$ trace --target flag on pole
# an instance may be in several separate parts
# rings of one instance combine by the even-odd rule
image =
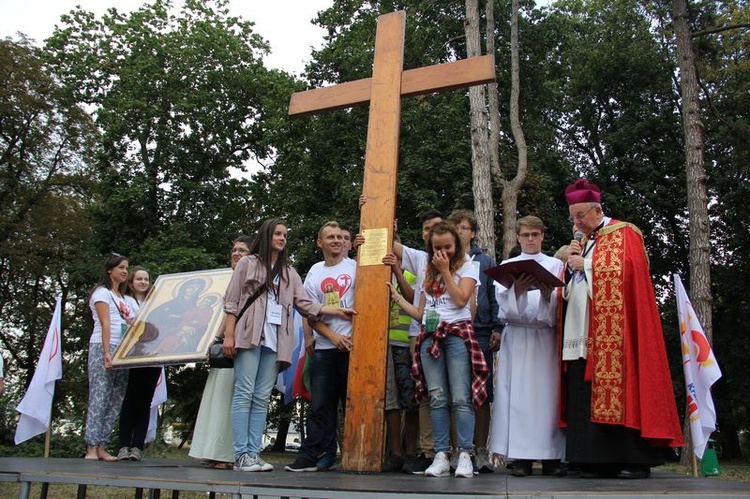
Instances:
[[[158,417],[158,406],[167,401],[167,392],[165,372],[164,368],[162,367],[159,378],[158,378],[155,391],[151,403],[149,424],[145,440],[146,443],[154,441],[156,438],[156,433]]]
[[[53,316],[34,375],[26,393],[16,409],[20,414],[15,436],[16,445],[47,431],[50,425],[52,404],[54,395],[55,381],[62,378],[61,343],[61,298],[58,296]]]
[[[295,399],[301,396],[309,400],[309,391],[300,389],[302,382],[302,374],[306,361],[306,352],[304,346],[304,331],[302,323],[303,317],[295,310],[293,313],[293,329],[295,333],[295,342],[292,354],[292,362],[289,368],[284,371],[279,373],[276,386],[277,390],[284,394],[284,402],[287,406]]]
[[[693,451],[698,458],[702,458],[710,435],[716,428],[716,414],[710,391],[711,387],[722,375],[711,348],[688,297],[680,277],[676,273],[674,276],[681,341],[687,398],[688,412]]]

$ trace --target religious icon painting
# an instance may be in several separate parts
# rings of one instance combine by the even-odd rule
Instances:
[[[219,330],[224,316],[222,299],[231,278],[232,270],[228,268],[212,270],[160,275],[143,303],[135,321],[127,330],[114,355],[112,365],[120,368],[189,363],[206,361],[209,348]]]

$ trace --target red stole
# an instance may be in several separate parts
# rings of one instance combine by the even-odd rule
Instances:
[[[648,266],[648,260],[640,231],[632,224],[613,220],[597,232],[593,258],[592,304],[590,317],[586,379],[592,382],[591,405],[592,422],[616,424],[640,430],[642,437],[651,440],[654,445],[683,446],[683,441],[667,359],[660,319]]]

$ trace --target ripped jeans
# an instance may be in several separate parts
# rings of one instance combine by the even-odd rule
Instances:
[[[450,452],[450,406],[452,406],[458,435],[458,449],[470,451],[473,445],[474,421],[474,412],[471,388],[471,360],[466,345],[459,336],[449,335],[440,341],[440,357],[434,358],[426,351],[433,340],[429,339],[422,343],[420,351],[420,359],[429,397],[431,422],[436,452]]]

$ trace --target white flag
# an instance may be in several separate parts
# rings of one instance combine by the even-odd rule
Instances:
[[[26,393],[16,409],[20,414],[20,416],[15,435],[15,445],[21,443],[39,434],[46,432],[50,425],[52,404],[54,395],[55,381],[62,378],[61,343],[61,300],[58,296],[54,313],[37,366],[36,370]]]
[[[156,432],[158,416],[158,405],[167,402],[167,393],[165,371],[163,367],[162,367],[160,375],[157,381],[156,389],[152,398],[150,414],[149,424],[145,441],[147,443],[156,440]]]
[[[711,395],[710,388],[722,375],[711,348],[687,295],[679,275],[674,275],[681,341],[687,398],[688,411],[693,451],[698,458],[702,458],[710,435],[716,428],[716,415],[713,401]]]

